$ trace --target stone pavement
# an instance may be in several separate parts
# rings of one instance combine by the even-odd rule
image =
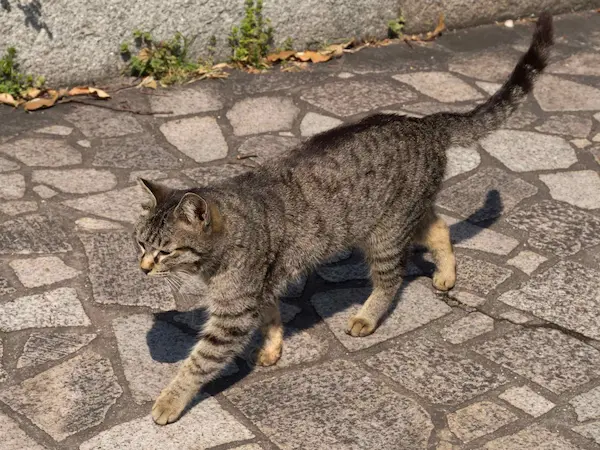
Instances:
[[[67,105],[30,115],[3,107],[0,112],[0,450],[33,449],[381,449],[600,449],[600,14],[583,14],[557,18],[557,43],[552,65],[527,103],[505,127],[472,148],[451,148],[447,177],[437,205],[451,226],[459,261],[457,286],[448,296],[434,292],[429,278],[432,266],[428,255],[415,252],[396,308],[373,336],[352,339],[343,332],[347,318],[369,294],[367,273],[357,252],[341,255],[292,288],[282,303],[287,332],[284,356],[276,367],[254,369],[242,357],[202,394],[181,421],[166,427],[154,426],[149,415],[152,402],[186,354],[203,319],[202,311],[187,298],[141,276],[129,233],[143,196],[134,179],[141,175],[178,187],[209,183],[250,169],[315,133],[375,111],[425,114],[441,110],[467,110],[499,86],[529,42],[531,26],[491,26],[448,34],[432,44],[369,49],[300,73],[235,74],[228,80],[202,82],[146,95],[136,90],[122,91],[113,102],[154,111],[155,115],[135,115],[82,105]]]

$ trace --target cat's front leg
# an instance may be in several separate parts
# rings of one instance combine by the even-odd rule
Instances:
[[[182,363],[176,376],[166,388],[161,392],[152,409],[152,417],[157,424],[164,425],[176,421],[189,403],[203,385],[216,378],[219,374],[234,357],[243,351],[253,332],[261,324],[258,297],[250,294],[241,294],[239,290],[228,289],[228,295],[220,295],[211,302],[209,319],[201,335],[201,339],[195,346],[186,360]]]

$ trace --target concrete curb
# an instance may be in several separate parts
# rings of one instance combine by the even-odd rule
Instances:
[[[89,82],[117,75],[123,64],[118,53],[119,44],[131,37],[131,32],[137,28],[150,29],[157,38],[171,37],[176,31],[197,36],[192,49],[193,55],[201,55],[212,35],[216,36],[219,57],[228,56],[227,37],[233,24],[238,23],[243,13],[243,0],[170,0],[167,7],[163,0],[90,0],[76,6],[69,0],[56,0],[48,4],[30,0],[0,0],[0,21],[3,25],[3,31],[0,35],[0,52],[12,45],[17,47],[24,70],[43,75],[52,83],[68,83]],[[276,40],[280,42],[290,36],[300,49],[312,42],[328,41],[356,36],[384,37],[387,32],[387,23],[402,11],[407,23],[407,32],[416,32],[430,30],[442,11],[445,15],[448,28],[459,28],[537,13],[544,9],[557,13],[600,7],[600,0],[347,0],[343,1],[327,0],[265,0],[265,15],[271,19],[276,32]]]

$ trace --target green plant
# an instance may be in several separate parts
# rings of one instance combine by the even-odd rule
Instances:
[[[231,58],[232,62],[261,69],[266,67],[264,60],[268,53],[273,41],[273,29],[270,24],[270,20],[263,17],[263,4],[262,0],[245,0],[245,14],[239,26],[234,26],[229,37],[229,44],[232,50],[232,54]]]
[[[285,39],[281,46],[281,50],[284,51],[290,51],[294,50],[293,39],[290,37],[289,37]]]
[[[188,50],[193,41],[178,31],[171,39],[157,42],[149,31],[134,30],[133,34],[134,42],[137,52],[132,55],[130,43],[123,42],[120,47],[120,53],[128,63],[127,70],[132,76],[141,77],[151,76],[165,85],[181,82],[189,78],[191,73],[199,67],[198,63],[189,60]]]
[[[36,77],[32,75],[24,74],[20,72],[18,63],[16,59],[17,52],[14,47],[9,47],[4,55],[0,60],[0,93],[4,93],[9,94],[16,98],[22,97],[24,92],[31,88],[37,88],[43,86],[45,79],[40,76]]]
[[[388,22],[388,37],[393,39],[398,38],[402,36],[405,25],[405,20],[401,12],[398,17]]]

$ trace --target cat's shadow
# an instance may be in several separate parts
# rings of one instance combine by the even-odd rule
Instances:
[[[198,308],[183,312],[172,311],[155,314],[154,324],[147,334],[147,342],[151,356],[156,361],[167,363],[174,363],[182,360],[188,355],[196,340],[195,336],[201,328],[207,317],[204,308]],[[455,244],[474,237],[483,229],[489,227],[498,220],[503,211],[503,204],[500,194],[497,190],[490,190],[487,195],[484,205],[463,221],[458,222],[450,226],[452,240]],[[235,384],[253,371],[252,364],[247,360],[240,357],[236,362],[229,366],[221,377],[204,387],[203,392],[214,395],[227,389]],[[316,313],[309,299],[304,297],[293,303],[302,309],[302,313],[286,328],[286,338],[292,334],[303,330],[310,329],[325,318]],[[410,261],[421,273],[431,277],[435,268],[434,264],[424,258],[425,252],[416,252],[411,255]],[[165,333],[166,322],[179,329],[172,328],[178,335],[185,334],[189,335],[189,339],[171,338]],[[331,304],[327,311],[329,316],[348,308],[348,302],[337,304]],[[207,396],[199,395],[186,410],[188,410]],[[481,217],[483,213],[490,218],[483,222],[474,220]],[[417,277],[407,277],[404,287]],[[396,299],[402,298],[400,292]],[[472,222],[477,222],[476,226],[472,226]],[[391,312],[396,305],[392,305]],[[244,352],[245,356],[250,353]]]

